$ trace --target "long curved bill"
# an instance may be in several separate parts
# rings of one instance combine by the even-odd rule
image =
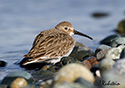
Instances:
[[[93,40],[93,38],[87,35],[82,33],[75,30],[74,29],[74,34],[80,35],[88,38],[92,40]]]

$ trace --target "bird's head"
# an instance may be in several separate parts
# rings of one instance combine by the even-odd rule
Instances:
[[[88,38],[92,40],[94,39],[92,38],[91,37],[87,35],[82,33],[75,30],[70,22],[64,21],[62,22],[55,26],[57,27],[54,28],[65,31],[66,32],[71,36],[74,34],[80,35]]]

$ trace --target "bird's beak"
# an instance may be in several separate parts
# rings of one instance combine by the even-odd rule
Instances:
[[[74,34],[80,35],[88,38],[92,40],[93,40],[93,38],[87,35],[77,31],[74,29]]]

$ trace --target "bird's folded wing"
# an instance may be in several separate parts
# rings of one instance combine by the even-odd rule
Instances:
[[[71,48],[72,48],[74,44],[74,40],[71,36],[66,34],[62,32],[57,31],[56,33],[53,28],[52,30],[51,28],[51,30],[48,31],[50,32],[45,31],[41,32],[35,39],[32,47],[30,51],[27,55],[24,55],[24,57],[36,58],[40,57],[42,60],[42,56],[44,60],[44,57],[55,58],[61,56],[63,56],[68,53]]]

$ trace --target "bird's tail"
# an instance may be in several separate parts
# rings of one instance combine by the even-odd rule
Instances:
[[[23,66],[27,64],[24,64],[32,58],[30,58],[24,57],[26,58],[22,58],[24,59],[19,63],[22,68]]]

